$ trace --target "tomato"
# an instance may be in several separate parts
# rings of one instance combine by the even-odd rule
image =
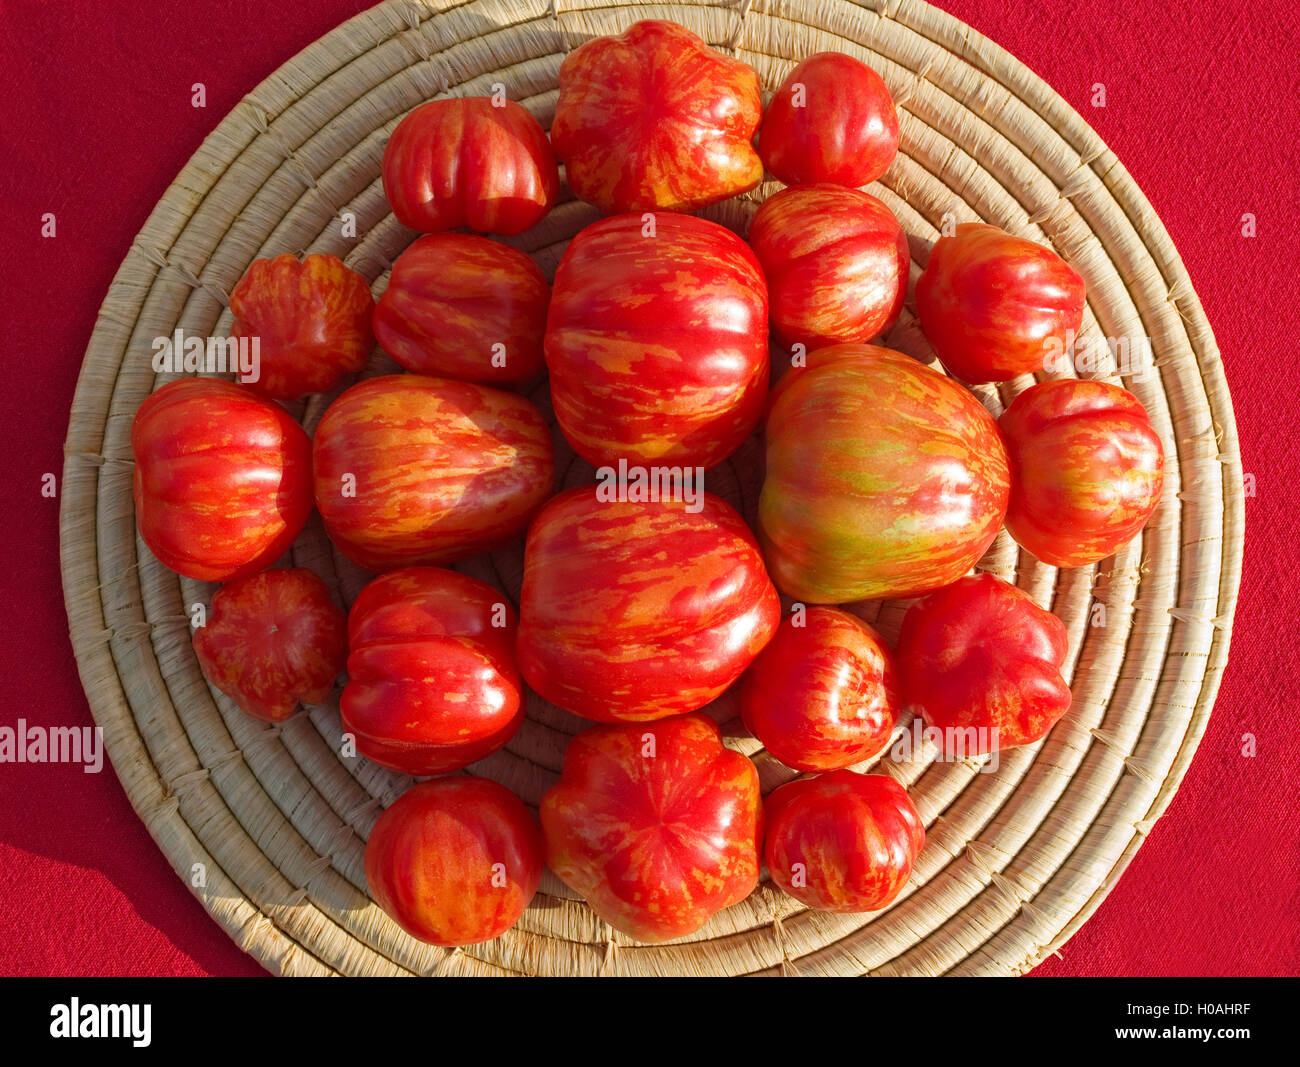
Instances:
[[[748,237],[768,281],[774,336],[785,345],[803,343],[806,351],[837,343],[868,342],[890,327],[899,318],[907,288],[910,253],[904,231],[887,207],[878,199],[858,190],[825,185],[785,188],[764,202],[752,220]]]
[[[489,384],[520,384],[536,378],[543,369],[542,342],[551,290],[543,273],[529,256],[509,246],[473,235],[435,234],[419,238],[395,261],[387,288],[379,300],[374,317],[375,333],[384,350],[409,371]]]
[[[373,347],[372,316],[374,304],[367,281],[333,255],[311,254],[301,261],[287,254],[255,260],[230,295],[230,307],[234,317],[233,338],[257,338],[260,358],[259,377],[247,385],[276,399],[293,399],[334,389],[345,376],[361,371]]]
[[[348,620],[348,679],[340,703],[344,731],[355,735],[358,752],[370,760],[410,775],[427,776],[458,770],[503,747],[516,732],[523,718],[520,678],[513,659],[518,617],[502,595],[485,583],[457,572],[435,567],[413,567],[390,572],[371,581],[354,602]]]
[[[381,571],[414,564],[451,562],[497,546],[523,531],[535,511],[554,489],[554,461],[550,434],[538,410],[520,396],[479,385],[408,374],[371,378],[345,391],[324,412],[314,438],[315,494],[327,533],[343,554],[366,570]]]
[[[634,23],[624,34],[587,40],[566,57],[559,70],[559,95],[550,134],[556,153],[566,165],[566,178],[575,195],[609,213],[657,210],[686,211],[737,195],[756,186],[763,177],[763,165],[751,142],[761,120],[762,100],[757,74],[745,64],[710,49],[697,35],[672,22],[651,20]]]
[[[1005,515],[1009,493],[1009,463],[995,422],[970,391],[900,352],[869,346],[843,344],[810,353],[806,367],[789,371],[774,391],[766,428],[767,471],[759,502],[759,534],[770,573],[780,590],[809,603],[840,603],[864,599],[917,596],[952,583],[971,568],[991,544]]]
[[[283,408],[225,380],[189,378],[167,384],[146,398],[135,415],[131,430],[136,518],[142,539],[162,564],[184,576],[205,581],[230,581],[266,569],[288,550],[311,514],[311,442],[304,431]]]
[[[517,657],[525,681],[545,699],[574,713],[598,721],[647,721],[697,709],[721,694],[736,680],[774,633],[779,621],[779,599],[764,570],[758,547],[740,516],[721,499],[702,492],[698,511],[679,501],[639,502],[603,501],[598,486],[583,486],[558,495],[539,513],[527,535]]]
[[[898,118],[889,90],[876,71],[846,54],[823,51],[803,60],[791,71],[768,104],[759,134],[759,147],[766,169],[787,185],[827,183],[851,187],[863,186],[880,177],[894,160],[899,142]]]
[[[753,430],[763,411],[769,374],[766,289],[760,266],[747,246],[734,234],[713,222],[664,212],[646,224],[640,216],[625,215],[603,220],[585,228],[570,242],[556,274],[545,339],[553,405],[560,428],[577,453],[594,466],[615,465],[620,457],[630,462],[714,466],[735,450]]]
[[[467,775],[422,782],[402,794],[377,820],[367,842],[364,862],[367,885],[376,903],[409,934],[425,942],[447,947],[479,943],[500,936],[518,921],[536,892],[543,864],[541,835],[535,819],[513,792],[490,780]]]
[[[1007,528],[1016,541],[1043,562],[1060,567],[1084,566],[1108,557],[1138,534],[1154,512],[1163,494],[1164,449],[1140,401],[1123,388],[1099,381],[1066,379],[1040,383],[1015,398],[999,421],[1008,446],[1013,475]]]
[[[921,327],[947,369],[957,377],[971,383],[1000,381],[1045,370],[1053,356],[1066,351],[1081,326],[1086,299],[1084,282],[1072,267],[1048,248],[986,224],[961,223],[952,236],[940,237],[916,286],[916,305]]]
[[[747,757],[723,747],[717,726],[705,716],[688,715],[653,724],[598,726],[578,734],[568,746],[561,780],[543,796],[540,808],[547,865],[610,925],[641,942],[657,942],[694,933],[715,913],[744,899],[757,885],[763,814],[757,770]]]
[[[849,913],[879,910],[893,902],[907,882],[925,838],[921,817],[903,787],[889,776],[860,774],[847,770],[837,770],[810,778],[796,780],[778,788],[767,798],[765,860],[772,879],[781,889],[812,909]]]
[[[988,573],[969,576],[911,606],[904,617],[897,649],[903,698],[932,726],[942,730],[961,730],[964,734],[948,738],[945,748],[968,756],[1026,744],[1040,739],[1069,708],[1072,695],[1060,673],[1069,645],[1064,624],[1023,591]]]
[[[417,107],[401,120],[386,143],[382,165],[383,189],[394,214],[403,225],[421,232],[443,232],[464,226],[476,231],[511,235],[521,233],[541,220],[558,196],[558,167],[544,130],[530,112],[513,100],[497,105],[488,97],[435,99]]]
[[[324,702],[345,665],[347,646],[344,613],[333,603],[327,585],[311,571],[298,568],[269,570],[223,585],[212,598],[210,618],[193,633],[193,647],[207,681],[233,700],[247,714],[272,723],[286,720],[301,704],[314,705]]]
[[[889,650],[876,632],[852,615],[833,607],[810,607],[787,617],[742,679],[739,696],[743,723],[775,758],[799,771],[818,771],[846,767],[875,755],[889,742],[897,711],[895,670]]]

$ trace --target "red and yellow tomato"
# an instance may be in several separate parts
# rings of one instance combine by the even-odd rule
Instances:
[[[638,21],[621,35],[587,40],[567,56],[559,70],[559,94],[550,136],[556,152],[565,165],[567,182],[577,196],[607,212],[686,211],[737,195],[756,186],[763,176],[763,165],[751,142],[762,116],[762,98],[757,74],[745,64],[710,49],[697,35],[669,21]]]
[[[752,219],[748,237],[768,281],[773,335],[784,345],[803,344],[805,352],[837,343],[866,343],[893,325],[901,312],[907,287],[910,253],[905,234],[890,210],[877,198],[858,190],[829,185],[790,187],[766,200]]]
[[[417,107],[402,119],[388,140],[383,156],[382,179],[385,194],[396,218],[410,229],[429,233],[444,232],[464,226],[481,233],[518,234],[536,224],[552,206],[558,194],[558,168],[547,134],[529,111],[512,100],[497,102],[489,97],[435,99]]]
[[[344,392],[327,408],[316,431],[313,448],[316,502],[329,536],[344,555],[365,569],[379,571],[418,564],[451,562],[497,546],[521,532],[554,486],[554,460],[550,434],[537,408],[518,395],[470,383],[406,374],[367,379]]]
[[[739,695],[742,720],[775,759],[800,771],[822,771],[850,766],[876,754],[889,742],[898,707],[895,672],[891,654],[879,635],[865,623],[839,608],[819,606],[799,610],[784,619],[776,633],[743,677]]]
[[[844,769],[798,780],[779,787],[767,798],[765,860],[772,879],[780,888],[810,908],[848,914],[886,908],[904,888],[925,839],[922,821],[908,794],[896,780],[884,775],[863,775]]]
[[[542,343],[551,291],[544,275],[529,256],[507,245],[474,235],[433,233],[415,241],[394,263],[389,283],[375,310],[374,332],[382,348],[408,371],[492,385],[520,384],[536,378],[543,369]]]
[[[999,420],[1012,465],[1012,492],[1006,523],[1013,538],[1041,561],[1059,567],[1085,566],[1107,557],[1134,538],[1152,516],[1162,497],[1165,451],[1138,397],[1117,386],[1094,380],[1061,379],[1037,384],[1015,398]]]
[[[600,486],[584,486],[557,495],[535,518],[526,543],[517,661],[526,682],[544,698],[576,714],[599,721],[648,721],[697,709],[720,695],[736,680],[774,633],[781,615],[778,597],[764,569],[758,547],[741,517],[721,499],[702,492],[698,507],[678,501],[639,502],[603,500]]]
[[[1060,672],[1069,647],[1065,627],[1056,616],[1040,607],[1028,593],[988,573],[968,577],[911,605],[903,620],[897,650],[903,700],[931,726],[943,731],[963,731],[945,736],[944,748],[955,756],[970,756],[1030,743],[1042,737],[1069,708],[1072,695]]]
[[[1022,374],[1042,372],[1070,346],[1081,325],[1086,301],[1085,284],[1077,272],[1051,249],[983,223],[959,223],[953,235],[940,237],[916,286],[916,303],[920,324],[940,360],[954,376],[971,383],[1005,381]]]
[[[664,212],[647,221],[636,215],[621,215],[589,225],[570,242],[556,274],[545,339],[553,405],[560,428],[577,453],[594,466],[615,465],[621,457],[632,463],[713,466],[730,455],[753,430],[763,411],[769,373],[766,288],[760,266],[748,247],[735,234],[711,221]]]
[[[184,576],[205,581],[229,581],[265,570],[289,549],[311,513],[311,443],[305,432],[282,407],[232,383],[213,379],[182,379],[161,387],[141,404],[132,423],[131,442],[135,463],[133,488],[137,525],[144,541],[161,563]]]
[[[374,304],[367,281],[334,255],[310,254],[301,261],[285,253],[270,259],[256,259],[230,294],[234,338],[257,338],[259,354],[259,376],[247,385],[271,397],[287,400],[332,390],[348,375],[360,372],[373,347],[372,316]]]
[[[881,176],[893,161],[899,144],[899,126],[896,110],[887,86],[876,72],[853,57],[840,53],[822,52],[801,61],[784,80],[766,108],[759,136],[759,149],[766,168],[786,185],[829,183],[849,187],[861,187]]]
[[[475,578],[440,567],[413,567],[390,572],[371,581],[354,601],[348,620],[348,679],[340,703],[344,731],[355,735],[358,753],[387,767],[415,776],[442,774],[465,767],[502,747],[516,732],[523,718],[520,678],[513,659],[518,617],[503,595]]]
[[[327,585],[310,570],[295,568],[270,570],[223,585],[213,596],[209,618],[193,635],[194,650],[206,678],[250,716],[270,722],[284,721],[302,704],[313,705],[325,702],[348,657],[345,614],[332,600]]]
[[[524,804],[510,791],[493,781],[470,776],[458,776],[420,783],[403,794],[379,817],[367,841],[364,863],[367,884],[376,903],[409,934],[425,942],[446,947],[475,944],[500,936],[516,923],[536,893],[544,860],[539,826]]]
[[[807,366],[787,372],[774,392],[766,427],[767,471],[759,502],[759,533],[768,567],[778,589],[805,602],[834,604],[865,599],[918,596],[950,584],[969,570],[991,544],[1006,512],[1010,477],[1006,453],[995,421],[967,389],[904,354],[873,346],[841,345],[809,353]]]
[[[575,736],[566,753],[562,777],[543,797],[540,810],[548,866],[614,928],[641,942],[657,942],[695,933],[718,911],[744,899],[757,885],[763,816],[758,774],[750,759],[722,746],[718,728],[705,716],[688,715],[653,724],[594,727]]]

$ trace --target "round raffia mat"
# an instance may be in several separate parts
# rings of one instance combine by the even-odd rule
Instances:
[[[275,972],[294,974],[1002,974],[1024,972],[1069,939],[1106,895],[1174,794],[1205,728],[1227,654],[1243,544],[1241,477],[1232,408],[1213,337],[1175,249],[1141,192],[1088,125],[1027,68],[956,20],[922,3],[825,1],[627,6],[606,1],[401,2],[360,14],[286,64],[241,102],[207,139],[158,205],[124,261],[99,315],[76,393],[66,448],[61,548],[68,617],[83,683],[115,767],[134,805],[179,874],[238,944]],[[915,277],[944,221],[984,219],[1056,247],[1085,274],[1091,300],[1078,350],[1102,358],[1088,373],[1122,381],[1144,401],[1169,455],[1165,502],[1140,539],[1097,567],[1059,572],[1035,562],[1001,534],[981,566],[1016,581],[1059,614],[1070,631],[1073,708],[1042,743],[983,760],[936,762],[930,749],[891,752],[876,764],[911,789],[929,837],[905,894],[886,912],[851,917],[807,911],[764,881],[753,894],[683,941],[648,947],[620,938],[550,873],[518,927],[492,942],[449,952],[411,940],[369,900],[362,869],[365,838],[378,815],[411,781],[357,758],[341,758],[337,700],[272,727],[246,718],[206,684],[191,650],[187,611],[213,590],[166,571],[135,538],[129,429],[135,408],[160,382],[150,366],[155,336],[227,332],[226,295],[254,258],[285,252],[335,252],[382,289],[389,264],[413,237],[389,215],[378,176],[385,139],[403,112],[437,94],[487,95],[496,83],[549,124],[561,59],[578,43],[648,17],[672,18],[753,66],[770,92],[801,57],[837,49],[867,60],[888,82],[901,112],[902,146],[897,161],[875,187],[910,233]],[[509,747],[473,768],[506,784],[534,806],[557,775],[567,740],[583,723],[533,698],[527,721]],[[292,550],[293,564],[315,569],[347,605],[366,577],[339,558],[315,521]],[[539,226],[516,241],[552,273],[567,239],[595,215],[569,197]],[[754,442],[711,476],[712,486],[752,513],[757,481]],[[792,775],[746,736],[723,701],[713,709],[734,747],[755,757],[766,791]],[[521,553],[518,545],[466,566],[517,594]],[[739,230],[775,184],[707,212]],[[908,312],[885,343],[931,358]],[[903,605],[859,606],[891,638]],[[994,414],[1027,383],[979,391]],[[299,412],[311,431],[328,398],[316,397]],[[561,481],[580,482],[591,473],[561,462]],[[392,368],[378,352],[368,374]]]

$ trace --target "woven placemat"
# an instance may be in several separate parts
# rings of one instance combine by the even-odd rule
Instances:
[[[227,115],[179,175],[132,246],[103,304],[76,391],[66,448],[60,546],[67,611],[81,678],[113,764],[138,812],[184,881],[240,946],[274,972],[288,974],[1001,974],[1025,972],[1071,937],[1107,894],[1176,790],[1207,723],[1226,657],[1241,563],[1243,499],[1234,417],[1215,342],[1187,275],[1160,221],[1113,154],[1075,112],[1026,67],[955,19],[920,2],[811,0],[630,6],[601,0],[392,1],[350,20],[279,69]],[[1168,451],[1165,502],[1139,539],[1096,567],[1061,572],[1035,562],[1002,533],[980,566],[1017,581],[1060,615],[1070,631],[1073,709],[1041,744],[1004,753],[994,773],[976,761],[936,763],[924,752],[878,763],[912,790],[929,838],[905,894],[887,911],[866,917],[809,912],[765,882],[689,940],[647,947],[619,937],[547,871],[537,898],[516,928],[491,943],[448,952],[408,938],[367,897],[361,857],[370,826],[411,780],[339,753],[337,698],[274,727],[247,718],[205,682],[190,647],[189,606],[209,602],[213,587],[178,578],[155,561],[135,536],[129,425],[141,400],[164,381],[150,366],[154,337],[227,332],[227,294],[254,258],[285,252],[335,252],[382,291],[390,263],[413,237],[390,216],[378,178],[385,138],[407,109],[437,94],[487,95],[497,83],[549,125],[562,57],[580,42],[654,17],[674,19],[755,68],[770,93],[796,61],[822,49],[849,52],[881,72],[899,105],[903,143],[896,163],[874,187],[911,236],[913,282],[944,222],[984,219],[1057,248],[1086,276],[1090,302],[1080,342],[1105,360],[1091,375],[1121,381],[1144,401]],[[557,775],[566,741],[583,723],[533,698],[524,727],[507,748],[472,769],[506,783],[533,806]],[[565,242],[596,214],[569,196],[539,227],[515,240],[552,276]],[[315,518],[291,553],[350,603],[366,577],[336,555]],[[711,483],[752,515],[757,490],[754,440]],[[725,701],[713,709],[735,745],[757,761],[766,791],[792,776],[746,736]],[[523,553],[517,545],[463,567],[516,595]],[[704,213],[741,231],[757,203],[780,186],[772,183]],[[1149,360],[1121,378],[1104,338],[1150,341]],[[910,307],[885,343],[929,359]],[[896,633],[901,604],[863,607],[889,638]],[[560,480],[575,485],[591,475],[564,450]],[[978,390],[995,415],[1017,388]],[[310,432],[329,398],[317,397],[298,411]],[[379,352],[365,374],[395,369]]]

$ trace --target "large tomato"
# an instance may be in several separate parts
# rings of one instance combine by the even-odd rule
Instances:
[[[753,217],[748,236],[768,283],[774,336],[785,345],[802,343],[807,351],[835,343],[868,342],[890,327],[900,315],[907,287],[910,254],[906,237],[897,220],[881,201],[862,191],[830,185],[790,187],[767,199]]]
[[[904,888],[925,837],[922,821],[908,794],[898,782],[885,775],[863,775],[844,769],[792,782],[777,788],[766,801],[767,832],[764,853],[769,872],[776,885],[810,908],[849,913],[878,910],[888,906]]]
[[[465,226],[477,231],[513,235],[530,228],[548,212],[558,194],[558,168],[546,133],[531,113],[514,101],[503,101],[499,106],[489,97],[436,99],[416,107],[396,126],[384,150],[381,177],[386,197],[400,223],[421,232],[442,232]]]
[[[695,933],[718,911],[746,898],[757,884],[763,815],[757,770],[749,759],[722,746],[718,728],[705,716],[689,715],[654,724],[593,727],[577,735],[568,746],[561,780],[543,796],[540,811],[548,866],[568,885],[583,895],[597,914],[615,928],[639,941],[656,942]]]
[[[968,756],[1029,743],[1041,738],[1069,708],[1072,694],[1060,674],[1068,646],[1066,628],[1056,616],[1038,606],[1030,595],[988,573],[969,576],[911,606],[904,617],[897,649],[903,699],[937,729],[964,731],[946,738],[946,749]]]
[[[210,618],[194,632],[193,647],[206,678],[249,715],[271,722],[284,721],[302,704],[322,704],[345,665],[347,654],[346,622],[342,610],[334,603],[324,582],[309,570],[296,568],[270,570],[223,585],[212,598]]]
[[[917,596],[949,584],[967,572],[991,544],[1005,515],[1009,493],[1009,464],[996,424],[974,396],[958,384],[902,353],[870,346],[842,344],[809,354],[807,366],[787,372],[774,392],[766,428],[767,471],[759,502],[759,531],[770,573],[782,592],[811,603],[840,603],[864,599]]]
[[[371,581],[354,601],[348,620],[348,679],[340,701],[343,728],[356,736],[358,752],[375,762],[411,775],[428,776],[460,769],[502,747],[514,735],[523,717],[520,679],[513,660],[518,617],[500,593],[478,579],[437,567],[414,567],[390,572]]]
[[[1123,388],[1099,381],[1064,379],[1037,384],[1017,397],[998,421],[1007,443],[1013,474],[1007,528],[1016,541],[1045,563],[1061,567],[1083,566],[1107,557],[1136,536],[1154,512],[1163,494],[1164,449],[1140,400]]]
[[[416,240],[394,263],[387,290],[381,296],[374,314],[374,332],[383,349],[405,368],[414,372],[490,384],[519,384],[537,377],[543,369],[542,343],[550,292],[545,276],[529,256],[509,246],[476,235],[432,234]]]
[[[639,21],[619,36],[590,39],[568,54],[559,71],[559,95],[550,135],[556,152],[566,166],[566,179],[576,195],[609,213],[657,210],[686,211],[740,194],[756,186],[763,176],[763,165],[751,142],[761,120],[762,100],[757,74],[745,64],[710,49],[699,37],[673,22]]]
[[[833,607],[811,607],[786,617],[777,632],[746,673],[740,687],[740,709],[745,725],[777,760],[800,771],[818,771],[846,767],[879,753],[891,736],[898,705],[893,657],[876,631],[852,615]]]
[[[740,516],[723,500],[703,492],[698,512],[682,502],[605,502],[597,486],[575,488],[555,498],[537,516],[527,536],[517,661],[525,679],[545,700],[596,721],[647,721],[694,710],[714,699],[736,680],[774,633],[781,615],[778,597],[765,572],[758,547]]]
[[[330,537],[343,553],[360,566],[375,572],[415,564],[448,562],[484,551],[520,533],[554,486],[554,461],[550,434],[538,410],[521,396],[479,385],[408,374],[371,378],[345,391],[326,410],[313,438],[316,502]]]
[[[769,373],[766,290],[760,265],[739,237],[712,221],[664,212],[646,223],[641,216],[625,215],[600,221],[580,231],[567,248],[556,275],[545,340],[553,404],[560,427],[578,454],[595,466],[616,465],[620,457],[632,463],[715,465],[735,450],[751,432],[762,414]]]
[[[541,837],[537,823],[522,802],[506,788],[489,780],[466,775],[421,783],[408,790],[379,817],[368,838],[364,862],[367,885],[377,904],[409,934],[426,942],[447,947],[479,943],[501,935],[518,921],[536,892],[543,863]]]
[[[759,137],[760,154],[768,170],[787,186],[825,182],[848,187],[860,187],[882,176],[894,159],[900,139],[897,112],[886,84],[874,70],[842,52],[818,53],[800,62],[782,83],[765,110]]]
[[[968,382],[1004,381],[1023,374],[1043,371],[1053,356],[1064,352],[1080,327],[1086,301],[1084,282],[1074,269],[1050,249],[986,224],[965,222],[935,244],[915,290],[920,326],[949,372]]]
[[[184,576],[204,581],[230,581],[266,569],[288,550],[311,513],[311,442],[303,430],[283,408],[229,382],[211,379],[183,379],[161,387],[141,404],[132,423],[131,441],[134,458],[134,502],[140,535],[161,563]]]
[[[233,338],[258,338],[260,376],[248,386],[278,399],[291,399],[332,390],[347,375],[361,370],[373,347],[372,316],[374,305],[368,282],[333,255],[311,254],[301,261],[285,253],[270,259],[256,259],[230,294],[230,307],[234,317]]]

